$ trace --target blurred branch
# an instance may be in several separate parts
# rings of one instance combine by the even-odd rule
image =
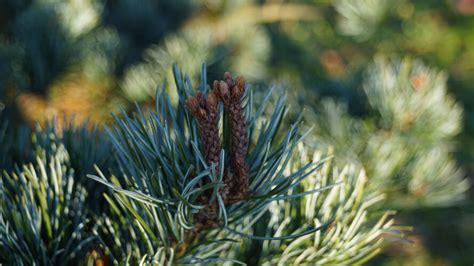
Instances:
[[[214,24],[218,27],[226,27],[226,26],[237,22],[241,24],[247,24],[270,23],[288,21],[310,21],[319,20],[321,16],[317,8],[313,7],[312,5],[298,4],[275,4],[266,4],[262,6],[250,5],[231,11],[230,15],[226,16],[221,20],[217,20],[206,13],[197,16],[189,20],[185,26],[186,27],[194,27],[197,25]]]

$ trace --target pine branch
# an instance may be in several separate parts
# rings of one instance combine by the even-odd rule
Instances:
[[[29,164],[17,169],[14,173],[2,172],[0,186],[1,195],[0,206],[0,261],[10,264],[55,265],[71,263],[78,258],[78,254],[84,251],[95,237],[87,235],[84,229],[88,221],[86,217],[87,208],[85,204],[87,193],[83,187],[74,180],[73,171],[70,167],[69,156],[63,145],[56,146],[51,157],[42,151],[43,156],[38,156],[34,164]]]
[[[242,237],[259,241],[289,241],[317,233],[326,227],[313,224],[301,231],[288,231],[287,235],[271,235],[262,237],[252,233],[250,229],[261,221],[267,226],[261,219],[276,202],[287,203],[294,199],[319,193],[334,186],[333,180],[326,180],[315,189],[302,185],[327,163],[325,159],[318,158],[306,164],[297,163],[300,157],[294,157],[296,149],[300,145],[304,135],[299,133],[300,119],[287,130],[280,130],[286,113],[285,98],[281,96],[269,109],[272,115],[262,124],[266,101],[258,108],[254,109],[252,92],[246,89],[242,78],[233,79],[227,72],[223,81],[214,82],[214,89],[208,93],[205,80],[206,73],[202,71],[200,92],[196,94],[190,83],[182,77],[181,72],[175,67],[175,79],[179,97],[178,105],[173,105],[163,90],[156,97],[156,111],[145,115],[139,108],[132,118],[123,113],[123,118],[116,118],[116,124],[108,130],[119,164],[120,176],[107,176],[97,169],[98,176],[88,176],[113,190],[106,197],[112,209],[111,214],[103,216],[93,231],[101,242],[101,246],[115,263],[126,261],[136,263],[142,260],[149,262],[154,259],[168,263],[209,263],[217,261],[239,262],[238,254],[242,254],[236,242],[242,243]],[[217,126],[221,116],[225,116],[224,130],[219,131]],[[337,213],[327,212],[323,221],[328,221]],[[375,244],[369,240],[363,247],[370,248]],[[219,102],[223,102],[224,112],[220,113]],[[343,208],[343,203],[336,203],[338,207]],[[249,148],[249,140],[255,141]],[[226,147],[220,143],[230,143]],[[334,197],[328,195],[328,201]]]
[[[327,100],[323,101],[316,115],[307,118],[316,122],[316,133],[314,137],[320,145],[334,146],[336,151],[341,151],[337,156],[351,162],[359,164],[365,168],[371,181],[369,190],[386,192],[389,198],[388,203],[395,208],[410,208],[422,206],[447,206],[464,199],[469,184],[462,171],[455,163],[451,155],[453,138],[461,129],[462,109],[447,92],[446,77],[443,73],[428,67],[417,60],[377,57],[366,73],[362,86],[374,115],[361,118],[352,117],[348,113],[347,106]]]
[[[310,264],[340,264],[345,265],[362,264],[379,253],[381,249],[386,243],[385,238],[397,239],[402,236],[401,227],[394,226],[394,220],[389,218],[394,212],[386,211],[370,218],[367,213],[383,200],[384,196],[377,193],[367,193],[367,178],[363,170],[358,170],[355,166],[347,165],[340,169],[332,164],[331,159],[302,183],[302,193],[295,189],[289,202],[276,202],[272,204],[270,222],[271,234],[275,238],[290,234],[297,234],[308,228],[323,228],[313,233],[288,240],[266,240],[263,244],[263,265]],[[309,160],[320,160],[322,153],[317,151],[313,153],[304,146],[299,145],[300,157],[289,167],[297,167]],[[295,215],[293,210],[301,208],[300,215]],[[317,192],[303,193],[316,190]]]

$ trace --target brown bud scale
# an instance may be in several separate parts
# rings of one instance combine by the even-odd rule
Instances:
[[[243,77],[238,77],[234,80],[229,72],[225,72],[223,81],[213,81],[213,89],[206,97],[203,93],[198,92],[195,97],[190,96],[187,100],[187,107],[198,123],[203,151],[207,163],[216,165],[218,170],[220,158],[221,144],[218,127],[219,116],[218,118],[219,101],[222,101],[230,130],[230,144],[229,161],[226,165],[224,179],[224,188],[220,189],[220,194],[223,199],[225,204],[232,204],[245,199],[249,194],[249,168],[246,162],[248,143],[247,128],[244,110],[242,104],[242,99],[245,92],[245,82]],[[218,213],[218,207],[216,201],[195,215],[195,219],[197,223],[196,230],[198,233],[202,228],[212,227],[217,225],[216,221]],[[198,198],[199,203],[208,204],[210,199],[211,193],[205,193]]]

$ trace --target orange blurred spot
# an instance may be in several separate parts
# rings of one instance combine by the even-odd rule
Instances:
[[[427,78],[425,74],[418,74],[420,75],[413,76],[411,79],[411,83],[413,87],[416,91],[420,90],[426,84]]]
[[[342,58],[339,54],[339,53],[334,50],[325,50],[321,55],[321,56],[320,60],[321,64],[327,73],[333,76],[342,76],[345,72],[346,66]]]
[[[54,118],[57,119],[58,127],[61,128],[61,124],[66,120],[73,119],[75,124],[81,124],[88,121],[92,124],[107,122],[110,118],[109,114],[116,110],[113,98],[110,94],[110,87],[107,83],[99,84],[82,79],[70,79],[59,83],[49,88],[49,94],[46,96],[38,95],[31,93],[23,93],[15,100],[21,115],[31,125],[38,123],[42,124]]]
[[[459,12],[464,15],[473,15],[474,13],[474,0],[458,0],[457,3],[456,7]]]

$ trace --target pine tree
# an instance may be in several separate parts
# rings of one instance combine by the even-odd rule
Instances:
[[[454,204],[464,199],[469,185],[461,169],[457,166],[452,157],[452,140],[460,131],[462,115],[462,108],[446,92],[446,74],[429,68],[420,62],[407,59],[400,60],[377,57],[366,73],[363,88],[373,115],[362,119],[350,116],[345,105],[331,101],[324,102],[316,116],[316,137],[322,143],[334,146],[338,150],[344,149],[344,154],[339,155],[351,161],[357,161],[366,168],[371,179],[371,188],[387,192],[391,200],[387,203],[395,207],[410,208],[421,206],[445,206]]]
[[[80,181],[74,178],[74,170],[71,166],[69,154],[63,145],[56,145],[51,143],[48,147],[50,151],[40,149],[37,157],[33,163],[23,165],[11,173],[4,171],[1,176],[0,189],[0,205],[1,209],[0,216],[0,262],[12,265],[60,265],[71,263],[88,243],[93,241],[94,237],[87,234],[85,227],[88,222],[86,199],[89,195]]]
[[[113,144],[113,151],[93,141],[98,136],[84,133],[80,127],[60,132],[51,129],[36,132],[29,157],[38,154],[35,164],[2,173],[0,222],[1,244],[0,262],[21,264],[57,265],[69,262],[79,263],[87,261],[134,264],[225,263],[251,263],[250,257],[263,264],[286,263],[352,263],[366,261],[379,252],[387,233],[399,234],[401,230],[386,218],[392,213],[375,211],[371,206],[382,199],[381,194],[365,192],[366,175],[350,165],[341,170],[331,165],[331,153],[325,156],[315,151],[315,156],[303,140],[308,135],[301,131],[301,117],[287,130],[281,130],[288,109],[283,96],[273,104],[266,106],[272,97],[270,93],[259,106],[242,77],[234,79],[227,73],[222,81],[215,82],[212,89],[207,86],[205,70],[202,74],[198,93],[176,67],[175,80],[179,98],[177,105],[173,105],[165,89],[157,91],[155,111],[145,113],[138,108],[132,117],[125,113],[115,117],[116,122],[108,128],[105,138]],[[88,176],[109,189],[102,198],[90,198],[94,188],[83,178],[91,157],[95,164],[112,155],[117,163],[96,165],[97,175]],[[108,206],[97,212],[86,202],[106,200]],[[10,132],[2,134],[2,143],[8,139]],[[271,110],[270,116],[263,115]]]

